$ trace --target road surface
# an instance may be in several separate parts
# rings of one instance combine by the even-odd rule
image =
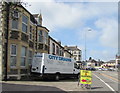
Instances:
[[[93,71],[92,74],[92,81],[91,90],[89,89],[81,88],[81,87],[76,84],[78,84],[78,80],[74,79],[70,79],[57,81],[12,81],[2,82],[2,91],[60,91],[65,93],[69,91],[69,92],[76,91],[83,91],[81,92],[86,91],[88,93],[88,91],[91,91],[95,93],[99,91],[106,91],[106,93],[107,93],[107,91],[111,92],[112,93],[119,93],[117,92],[118,90],[118,73],[115,71]]]

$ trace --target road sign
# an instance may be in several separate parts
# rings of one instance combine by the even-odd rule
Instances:
[[[80,83],[83,84],[92,84],[92,75],[91,71],[85,70],[81,70],[80,73]]]

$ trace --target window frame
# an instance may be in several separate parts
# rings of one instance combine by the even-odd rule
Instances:
[[[28,52],[28,61],[31,60],[31,64],[29,61],[28,64],[31,65],[32,63],[33,56],[33,52],[34,51],[30,50]],[[32,55],[31,57],[30,55],[30,51]]]
[[[55,45],[56,44],[52,43],[52,53],[55,54]]]
[[[27,47],[25,46],[22,46],[21,49],[21,62],[20,67],[23,67],[25,68],[26,67],[27,55]],[[25,56],[22,56],[22,48],[24,47],[26,49],[25,54]],[[22,58],[25,58],[25,65],[23,66],[22,63]]]
[[[17,18],[15,19],[19,18],[19,12],[17,10],[13,10],[12,15],[12,17]],[[14,14],[17,13],[17,16]]]
[[[43,32],[44,31],[40,30],[38,32],[38,42],[43,43],[44,43],[44,39]],[[41,33],[42,31],[42,35]],[[40,40],[40,38],[41,38],[41,39]],[[41,40],[43,41],[40,41]]]
[[[44,33],[44,43],[48,45],[48,34],[45,30]]]
[[[74,53],[75,54],[77,54],[75,50]]]
[[[23,13],[22,18],[22,32],[24,33],[28,33],[28,24],[29,18],[25,15]],[[27,18],[27,22],[26,24],[23,20],[23,16]],[[23,26],[24,24],[27,28],[27,31],[23,31]]]
[[[12,20],[11,29],[14,30],[18,30],[19,28],[19,20],[17,19],[12,19],[11,22]],[[13,28],[13,21],[17,21],[17,28]]]
[[[29,39],[32,40],[33,40],[33,28],[30,24],[29,36]]]
[[[10,47],[10,68],[16,68],[17,63],[17,44],[11,44]],[[11,66],[11,57],[16,57],[16,61],[14,66]],[[16,54],[12,54],[12,46],[15,45],[16,47],[16,51],[15,49],[16,53]]]
[[[48,33],[46,31],[42,30],[38,30],[38,42],[48,45]]]
[[[56,46],[56,54],[59,55],[59,48],[60,47]]]

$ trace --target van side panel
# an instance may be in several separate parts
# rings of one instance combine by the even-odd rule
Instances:
[[[74,63],[73,60],[69,59],[71,58],[66,58],[62,57],[49,54],[44,54],[45,56],[45,64],[44,62],[45,68],[45,73],[57,73],[57,72],[65,74],[73,74]],[[64,60],[61,59],[65,58],[64,59]]]

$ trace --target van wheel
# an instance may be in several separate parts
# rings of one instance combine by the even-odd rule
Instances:
[[[59,74],[56,74],[55,79],[57,81],[61,80],[60,79],[60,78]]]

